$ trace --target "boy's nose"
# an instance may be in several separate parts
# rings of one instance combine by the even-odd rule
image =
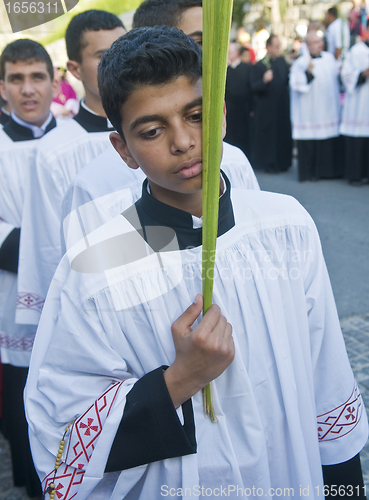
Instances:
[[[194,147],[195,143],[193,135],[189,129],[180,126],[175,128],[172,135],[171,151],[173,155],[174,154],[185,152],[189,150],[190,148]]]
[[[34,92],[34,87],[31,81],[27,79],[25,79],[22,86],[22,93],[25,95],[32,95]]]

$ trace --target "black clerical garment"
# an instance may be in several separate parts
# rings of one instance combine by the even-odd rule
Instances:
[[[227,75],[225,93],[225,98],[227,114],[227,132],[225,137],[225,141],[239,148],[249,157],[250,155],[250,114],[252,107],[252,95],[250,85],[250,77],[252,65],[240,62],[236,67],[229,66],[227,70]]]
[[[269,60],[267,64],[265,58],[252,67],[251,78],[251,88],[255,95],[255,110],[253,132],[253,152],[252,163],[255,168],[262,169],[272,173],[286,170],[291,166],[292,158],[292,140],[290,116],[289,87],[289,68],[283,56]],[[273,80],[266,85],[263,81],[263,74],[270,68],[273,72]]]

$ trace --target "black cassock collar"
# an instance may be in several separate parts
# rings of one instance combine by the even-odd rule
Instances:
[[[108,127],[108,122],[107,118],[92,113],[86,109],[80,104],[79,110],[77,114],[72,118],[80,125],[89,133],[98,132],[108,132],[114,131],[114,127]]]
[[[10,115],[9,115],[3,111],[0,111],[0,124],[4,126],[5,126],[8,121],[10,117]]]
[[[147,188],[147,179],[143,182],[142,196],[136,203],[122,214],[135,228],[144,238],[153,250],[157,252],[165,250],[165,246],[168,250],[192,248],[202,245],[202,228],[193,228],[193,219],[190,213],[173,207],[161,202],[148,193]],[[226,190],[219,200],[219,208],[218,231],[217,236],[223,235],[235,225],[233,209],[230,196],[231,190],[230,183],[226,175],[222,171],[222,175],[226,184]],[[177,249],[167,243],[176,234],[178,244]],[[170,228],[168,232],[161,230],[160,227]],[[155,229],[147,230],[149,226],[155,226]],[[137,219],[137,214],[139,219],[139,225]]]
[[[52,118],[50,122],[47,126],[43,135],[43,136],[35,138],[33,134],[32,130],[14,121],[12,117],[10,116],[7,121],[3,128],[4,132],[15,142],[32,140],[39,139],[42,137],[56,126],[56,121],[54,117]]]

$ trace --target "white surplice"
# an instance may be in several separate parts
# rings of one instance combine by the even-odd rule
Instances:
[[[38,325],[40,314],[52,277],[61,258],[60,239],[60,224],[63,198],[69,185],[80,170],[108,147],[110,132],[88,132],[78,123],[73,118],[41,139],[36,161],[32,168],[31,180],[26,191],[22,224],[18,276],[18,301],[16,315],[16,323]],[[34,307],[35,301],[40,307]]]
[[[360,42],[352,47],[347,55],[342,68],[341,75],[343,81],[346,89],[345,99],[343,109],[340,131],[342,135],[354,137],[369,137],[369,77],[362,85],[357,85],[358,79],[361,72],[369,68],[369,48],[364,42]]]
[[[327,52],[322,52],[321,57],[313,58],[313,68],[312,73],[314,78],[309,84],[306,74],[310,60],[311,55],[306,53],[298,58],[293,64],[291,68],[290,80],[291,94],[291,118],[293,134],[293,138],[297,140],[321,140],[339,136],[340,110],[338,75],[339,69],[333,56]]]
[[[71,435],[67,434],[62,463],[54,482],[63,499],[145,500],[162,497],[162,487],[185,488],[195,496],[198,487],[214,488],[262,488],[262,497],[273,497],[270,488],[293,488],[295,497],[300,497],[300,488],[308,489],[310,498],[320,499],[323,483],[321,465],[339,463],[350,459],[360,451],[367,439],[367,418],[348,360],[317,231],[309,215],[292,197],[272,193],[232,189],[232,200],[236,225],[218,238],[213,302],[219,305],[223,314],[232,325],[236,351],[235,360],[213,384],[213,397],[218,423],[204,418],[202,396],[199,392],[193,398],[197,445],[197,454],[157,462],[114,473],[104,474],[106,461],[124,410],[126,395],[138,379],[160,366],[174,362],[175,353],[170,326],[191,303],[201,288],[201,247],[150,254],[132,263],[94,274],[71,271],[70,263],[87,248],[133,230],[128,221],[119,215],[72,247],[60,263],[50,288],[36,338],[25,396],[34,461],[45,486],[52,480],[55,458],[66,424],[77,419]],[[78,428],[91,428],[78,438]],[[228,497],[240,497],[236,489]]]
[[[34,163],[38,140],[14,141],[1,129],[0,136],[0,246],[13,229],[21,227],[25,191],[29,177],[30,165]],[[0,350],[2,363],[6,363],[22,367],[28,366],[36,328],[32,325],[15,325],[15,314],[17,298],[17,274],[0,269]]]

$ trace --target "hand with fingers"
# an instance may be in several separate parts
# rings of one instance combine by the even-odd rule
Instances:
[[[195,328],[190,328],[202,312],[203,300],[202,296],[198,294],[195,300],[173,324],[171,329],[176,353],[175,361],[165,372],[164,376],[173,404],[177,408],[218,376],[233,362],[235,350],[232,334],[232,327],[221,313],[220,308],[216,305],[212,305]]]

